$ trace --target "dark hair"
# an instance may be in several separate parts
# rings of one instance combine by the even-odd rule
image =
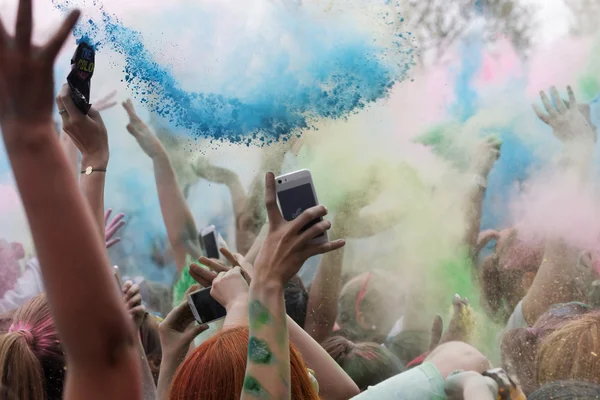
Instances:
[[[492,254],[484,258],[479,267],[479,277],[481,288],[481,303],[488,316],[495,322],[505,324],[512,313],[516,304],[522,297],[520,286],[522,278],[526,273],[537,273],[543,257],[542,246],[537,242],[526,242],[519,238],[518,232],[514,229],[508,229],[495,233],[492,240],[497,240]]]
[[[430,332],[422,331],[404,331],[385,342],[387,347],[404,365],[408,365],[412,361],[427,351],[429,346],[430,336]]]
[[[381,345],[374,343],[355,343],[341,336],[334,336],[325,340],[321,345],[328,353],[342,368],[349,375],[359,388],[362,391],[404,371],[403,365],[391,352]]]
[[[294,276],[286,285],[284,291],[284,296],[286,311],[287,315],[295,321],[300,327],[304,328],[306,318],[308,302],[308,293],[301,280],[298,276]]]
[[[528,400],[546,400],[550,399],[555,400],[595,400],[600,399],[600,385],[592,383],[575,381],[557,381],[546,385],[537,390],[528,397]]]

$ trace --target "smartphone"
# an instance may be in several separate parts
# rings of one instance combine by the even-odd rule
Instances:
[[[293,220],[302,214],[306,210],[319,204],[310,171],[305,169],[276,177],[275,179],[276,183],[277,196],[282,213],[285,220],[289,221]],[[325,243],[328,241],[327,231],[311,240],[314,244]],[[302,232],[319,222],[323,220],[321,217],[310,222],[302,228]]]
[[[191,293],[187,296],[188,304],[196,321],[200,324],[207,324],[222,319],[226,316],[226,309],[210,295],[211,287],[209,287]]]
[[[217,234],[216,229],[214,225],[210,225],[202,230],[201,235],[201,241],[203,245],[207,258],[214,259],[220,259],[219,254],[220,255],[217,242]]]
[[[67,77],[67,81],[70,89],[71,97],[74,103],[83,113],[87,115],[91,107],[90,101],[91,81],[95,68],[95,50],[91,45],[85,42],[80,42],[71,60],[71,71]]]
[[[122,290],[123,284],[119,268],[117,265],[113,266],[113,271],[115,279],[118,285],[119,290]]]

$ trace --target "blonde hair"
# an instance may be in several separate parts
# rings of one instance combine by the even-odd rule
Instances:
[[[0,400],[34,399],[38,400],[62,400],[62,390],[64,379],[64,357],[51,316],[49,306],[44,295],[39,295],[15,311],[8,332],[0,336]]]
[[[542,340],[536,359],[537,369],[537,382],[539,386],[559,380],[575,380],[596,383],[600,383],[600,312],[594,312],[585,315],[569,323],[552,333]]]

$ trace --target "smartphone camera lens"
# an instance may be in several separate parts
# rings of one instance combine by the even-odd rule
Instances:
[[[282,184],[282,180],[278,180],[278,183],[281,184]]]

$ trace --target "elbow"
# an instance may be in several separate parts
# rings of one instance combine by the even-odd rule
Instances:
[[[323,400],[347,400],[355,397],[360,394],[360,390],[354,382],[350,380],[350,383],[345,384],[341,387],[336,388],[336,390],[331,393],[326,394],[322,394]]]

